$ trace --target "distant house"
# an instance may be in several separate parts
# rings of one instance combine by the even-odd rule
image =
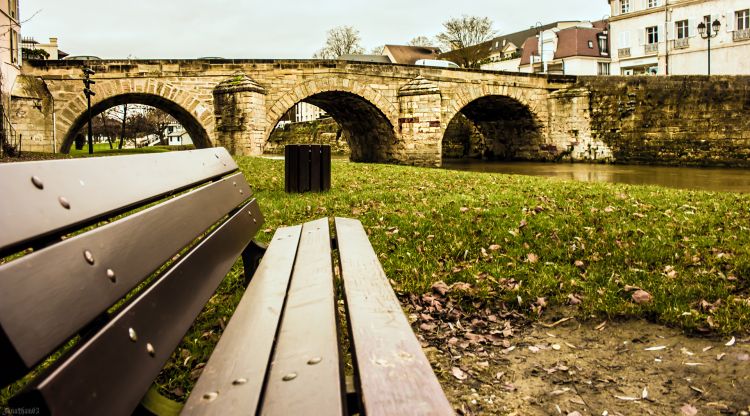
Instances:
[[[577,75],[609,75],[611,60],[606,20],[596,22],[581,22],[575,26],[563,29],[553,28],[542,31],[540,36],[529,37],[524,44],[521,59],[519,65],[519,71],[529,73],[542,73]]]
[[[414,65],[416,61],[423,59],[434,60],[439,58],[440,52],[439,48],[430,46],[428,47],[401,45],[385,45],[383,51],[383,55],[387,56],[391,63]]]
[[[49,43],[43,44],[37,41],[33,38],[23,38],[21,44],[24,59],[40,59],[55,60],[62,59],[68,56],[68,54],[58,49],[58,38],[54,37],[49,38]],[[41,53],[34,53],[38,51]]]
[[[173,146],[186,145],[190,145],[194,143],[191,138],[185,129],[181,124],[177,123],[173,123],[166,126],[164,130],[164,136],[166,140],[168,145]]]

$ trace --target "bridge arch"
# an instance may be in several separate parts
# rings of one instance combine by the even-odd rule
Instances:
[[[267,113],[267,129],[263,137],[267,141],[273,129],[288,110],[301,101],[317,106],[327,112],[341,126],[343,138],[348,141],[351,149],[351,160],[359,162],[392,162],[398,160],[397,153],[401,152],[401,144],[397,137],[395,128],[398,118],[398,108],[375,90],[364,84],[344,78],[326,77],[306,81],[289,90],[273,103]]]
[[[187,92],[160,82],[114,81],[98,81],[93,88],[97,95],[92,98],[92,118],[108,109],[123,104],[141,104],[150,106],[166,112],[176,119],[187,130],[197,148],[213,147],[212,134],[214,130],[215,121],[213,116],[212,105],[199,100]],[[65,154],[69,151],[76,135],[88,122],[87,104],[84,97],[77,97],[60,110],[55,128],[58,132],[58,137],[62,138],[59,150]]]
[[[533,105],[540,98],[521,88],[493,86],[483,88],[475,87],[462,90],[457,93],[448,108],[443,136],[441,143],[441,151],[444,158],[470,157],[497,160],[531,160],[550,159],[553,154],[545,143],[548,115],[545,107]]]

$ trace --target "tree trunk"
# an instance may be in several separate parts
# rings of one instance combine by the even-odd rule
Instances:
[[[122,121],[121,134],[119,142],[118,149],[122,149],[123,145],[126,128],[127,112],[128,106],[126,103],[124,106],[123,116]]]
[[[103,111],[100,115],[102,122],[102,130],[104,134],[106,134],[110,149],[111,151],[113,148],[113,140],[112,135],[108,126],[107,120],[104,115]]]

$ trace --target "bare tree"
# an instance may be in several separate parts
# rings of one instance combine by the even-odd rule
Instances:
[[[462,66],[469,67],[476,66],[477,60],[472,56],[474,52],[471,47],[492,39],[496,32],[492,29],[493,24],[492,20],[486,17],[468,16],[465,15],[460,18],[453,18],[443,23],[445,30],[436,36],[437,41],[447,49],[444,50],[456,51],[455,55],[463,62],[456,62]]]
[[[328,31],[326,42],[325,46],[313,55],[313,58],[330,59],[335,59],[342,55],[353,54],[363,54],[364,50],[360,44],[359,31],[350,26],[339,26]]]
[[[428,37],[424,36],[418,36],[408,41],[408,45],[412,46],[429,47],[434,45],[436,41],[434,41]]]
[[[372,48],[370,53],[373,55],[382,55],[384,50],[385,45],[380,45]]]

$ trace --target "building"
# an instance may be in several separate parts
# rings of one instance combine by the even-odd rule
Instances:
[[[20,22],[19,15],[18,0],[0,1],[0,66],[1,83],[2,101],[3,105],[7,104],[8,100],[17,76],[20,74],[21,60],[21,55],[19,46],[20,32]]]
[[[542,31],[540,36],[529,37],[525,42],[519,66],[520,72],[533,73],[546,73],[568,75],[609,75],[611,59],[610,55],[609,38],[606,20],[596,22],[581,22],[573,26],[562,29],[555,27]]]
[[[391,63],[414,65],[416,61],[424,59],[429,60],[437,60],[440,54],[440,48],[429,46],[428,47],[403,45],[385,45],[382,54],[388,57]]]
[[[173,123],[166,126],[164,130],[164,136],[166,140],[168,145],[172,146],[187,145],[192,145],[193,141],[185,129],[181,124],[177,123]]]
[[[22,38],[21,45],[23,57],[25,59],[39,59],[56,60],[65,58],[68,54],[58,49],[58,38],[54,37],[49,37],[49,43],[43,44],[37,41],[33,38]]]
[[[612,41],[612,73],[626,75],[650,74],[671,75],[704,75],[708,73],[708,41],[699,34],[698,26],[702,22],[708,25],[708,32],[714,33],[711,27],[714,22],[719,22],[718,31],[711,41],[711,74],[750,74],[750,0],[608,0],[611,8],[610,29]]]
[[[466,67],[479,67],[486,70],[507,71],[518,72],[524,44],[529,37],[538,35],[540,30],[546,30],[555,28],[562,29],[576,25],[581,21],[560,21],[543,25],[533,26],[528,29],[496,37],[491,40],[466,48],[458,49],[441,54],[440,57],[457,63]]]

